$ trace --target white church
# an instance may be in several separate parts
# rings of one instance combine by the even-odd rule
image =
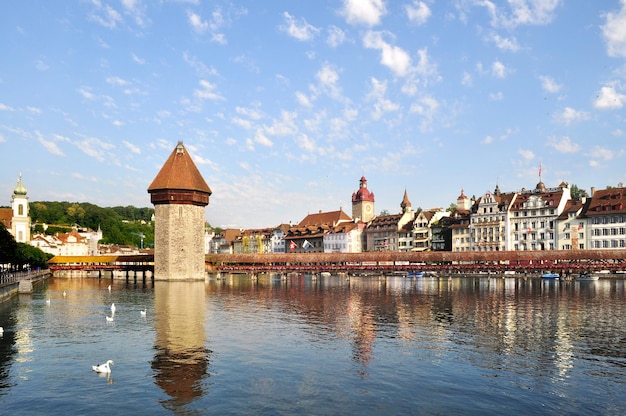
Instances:
[[[22,183],[22,175],[20,174],[15,188],[12,195],[11,208],[0,208],[0,220],[18,243],[27,243],[55,256],[79,256],[94,255],[98,254],[98,241],[102,239],[102,230],[95,231],[79,232],[76,229],[69,233],[50,235],[39,233],[31,236],[31,221],[28,201],[27,190]]]

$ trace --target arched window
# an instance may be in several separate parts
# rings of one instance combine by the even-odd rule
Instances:
[[[23,204],[19,204],[18,207],[18,215],[22,216],[23,214],[24,216],[24,208]]]

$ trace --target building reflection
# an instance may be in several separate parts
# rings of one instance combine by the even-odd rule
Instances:
[[[208,371],[210,352],[206,347],[205,321],[206,313],[204,282],[155,282],[154,288],[155,296],[155,328],[156,332],[155,353],[152,365],[155,375],[155,383],[171,398],[162,404],[169,410],[175,410],[203,396],[203,382],[209,375]]]

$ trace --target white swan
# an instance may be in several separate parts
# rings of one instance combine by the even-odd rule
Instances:
[[[107,360],[106,363],[92,366],[93,371],[100,373],[109,373],[111,372],[110,365],[111,365],[115,364],[113,360]]]
[[[113,316],[109,317],[110,316],[106,315],[105,316],[107,322],[112,322],[114,321],[114,317]]]
[[[114,302],[113,304],[112,302],[111,309],[112,314],[114,314],[116,309]]]
[[[47,305],[50,305],[51,301],[51,300],[49,297],[46,301]]]
[[[0,326],[0,335],[3,335],[4,331],[3,327]]]
[[[110,293],[111,289],[111,285],[108,285],[108,290]]]
[[[147,309],[145,307],[144,309],[140,311],[140,313],[142,317],[146,317],[147,313]]]

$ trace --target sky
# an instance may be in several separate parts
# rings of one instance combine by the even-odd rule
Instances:
[[[8,206],[20,173],[30,201],[88,202],[101,206],[152,207],[147,189],[176,144],[182,140],[213,193],[204,215],[211,225],[224,228],[262,228],[300,222],[307,214],[342,209],[351,215],[351,197],[363,175],[375,197],[375,212],[399,213],[405,189],[414,209],[448,208],[461,192],[478,197],[498,186],[504,193],[534,188],[540,179],[550,188],[564,181],[587,191],[626,183],[626,0],[446,0],[317,0],[313,1],[85,0],[56,2],[24,0],[0,3],[0,206]]]

